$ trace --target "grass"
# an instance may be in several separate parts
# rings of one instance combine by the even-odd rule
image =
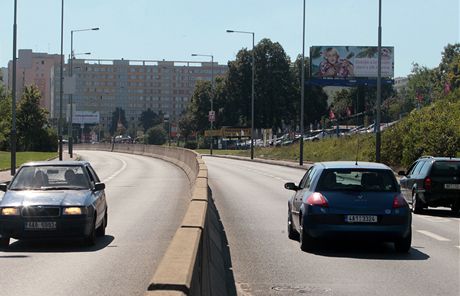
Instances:
[[[371,161],[370,156],[374,154],[373,138],[374,134],[370,135],[356,135],[349,137],[333,138],[312,142],[305,141],[303,150],[304,156],[303,158],[305,162],[329,161],[340,160],[356,160],[358,155],[358,160],[365,161]],[[254,156],[260,158],[279,160],[283,160],[299,162],[299,143],[295,143],[288,146],[280,147],[269,147],[265,148],[255,147]],[[213,154],[223,155],[250,156],[250,150],[218,150],[214,149]],[[203,154],[209,154],[209,149],[200,149],[196,152]]]
[[[16,162],[17,166],[19,166],[24,163],[31,161],[38,161],[45,160],[56,157],[58,156],[57,152],[17,152],[16,155]],[[5,170],[10,168],[11,166],[11,154],[10,152],[0,151],[0,170]]]

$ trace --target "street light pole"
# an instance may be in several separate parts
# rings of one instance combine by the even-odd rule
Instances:
[[[381,131],[380,127],[381,115],[381,40],[382,36],[381,19],[381,0],[379,0],[379,10],[378,41],[378,64],[377,87],[377,98],[376,119],[375,123],[377,128],[376,131],[376,162],[380,162],[381,157]]]
[[[235,33],[252,34],[252,84],[251,89],[252,87],[251,94],[251,147],[251,160],[254,159],[254,107],[255,85],[254,86],[255,80],[255,56],[254,52],[255,40],[255,33],[253,32],[241,31],[230,30],[226,30],[227,33]]]
[[[11,176],[15,175],[16,167],[16,137],[17,139],[16,132],[16,70],[17,56],[16,58],[17,46],[17,0],[14,0],[14,13],[13,36],[13,62],[12,95],[12,122],[11,139],[10,137],[11,145]]]
[[[68,130],[69,135],[68,144],[68,151],[71,159],[72,157],[73,159],[73,94],[69,94],[70,115],[69,122]],[[70,67],[70,77],[74,76],[73,75],[73,61],[75,57],[75,55],[73,49],[73,36],[74,32],[78,32],[95,30],[99,30],[98,26],[95,28],[83,29],[75,30],[71,30],[71,50],[70,63],[69,61]],[[87,54],[89,53],[84,53]]]
[[[59,145],[59,160],[62,161],[63,159],[63,151],[62,124],[62,114],[63,92],[63,65],[64,61],[63,50],[63,36],[64,14],[64,0],[62,0],[61,3],[61,40],[60,73],[60,84],[59,113],[58,129]]]
[[[301,102],[300,129],[300,142],[299,161],[299,165],[303,165],[303,147],[304,125],[304,104],[305,82],[305,12],[306,0],[303,0],[303,22],[302,45],[302,50],[301,73]]]
[[[213,55],[201,54],[192,54],[192,56],[198,56],[211,57],[211,95],[210,102],[211,106],[210,110],[213,115],[214,113],[213,105],[214,87],[214,66]],[[211,135],[210,151],[210,155],[214,154],[213,153],[213,136]],[[213,124],[215,117],[213,118],[209,118],[210,120],[210,126],[211,134],[213,129]]]

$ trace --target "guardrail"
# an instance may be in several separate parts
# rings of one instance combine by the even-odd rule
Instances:
[[[194,295],[236,295],[235,286],[232,272],[229,268],[230,264],[230,254],[221,222],[212,199],[212,193],[208,185],[208,171],[204,162],[199,154],[191,150],[181,148],[135,144],[95,144],[91,145],[75,145],[75,149],[88,150],[98,150],[128,153],[156,157],[175,164],[184,170],[188,177],[192,190],[192,197],[185,215],[168,248],[152,278],[145,294],[149,296]]]

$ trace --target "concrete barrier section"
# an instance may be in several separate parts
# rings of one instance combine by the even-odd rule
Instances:
[[[162,159],[172,163],[183,169],[187,175],[192,189],[192,198],[181,225],[175,234],[166,252],[153,276],[150,284],[145,295],[152,296],[212,295],[226,296],[231,295],[237,295],[232,271],[230,254],[224,230],[212,198],[212,193],[208,185],[208,170],[200,155],[191,150],[173,147],[136,144],[95,144],[93,145],[75,145],[75,149],[110,151],[149,156]]]

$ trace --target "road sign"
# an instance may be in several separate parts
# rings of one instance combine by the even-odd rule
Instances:
[[[209,121],[210,122],[214,122],[215,120],[215,111],[209,111],[208,117]]]
[[[216,130],[205,130],[205,137],[222,137],[222,130],[220,129]]]

